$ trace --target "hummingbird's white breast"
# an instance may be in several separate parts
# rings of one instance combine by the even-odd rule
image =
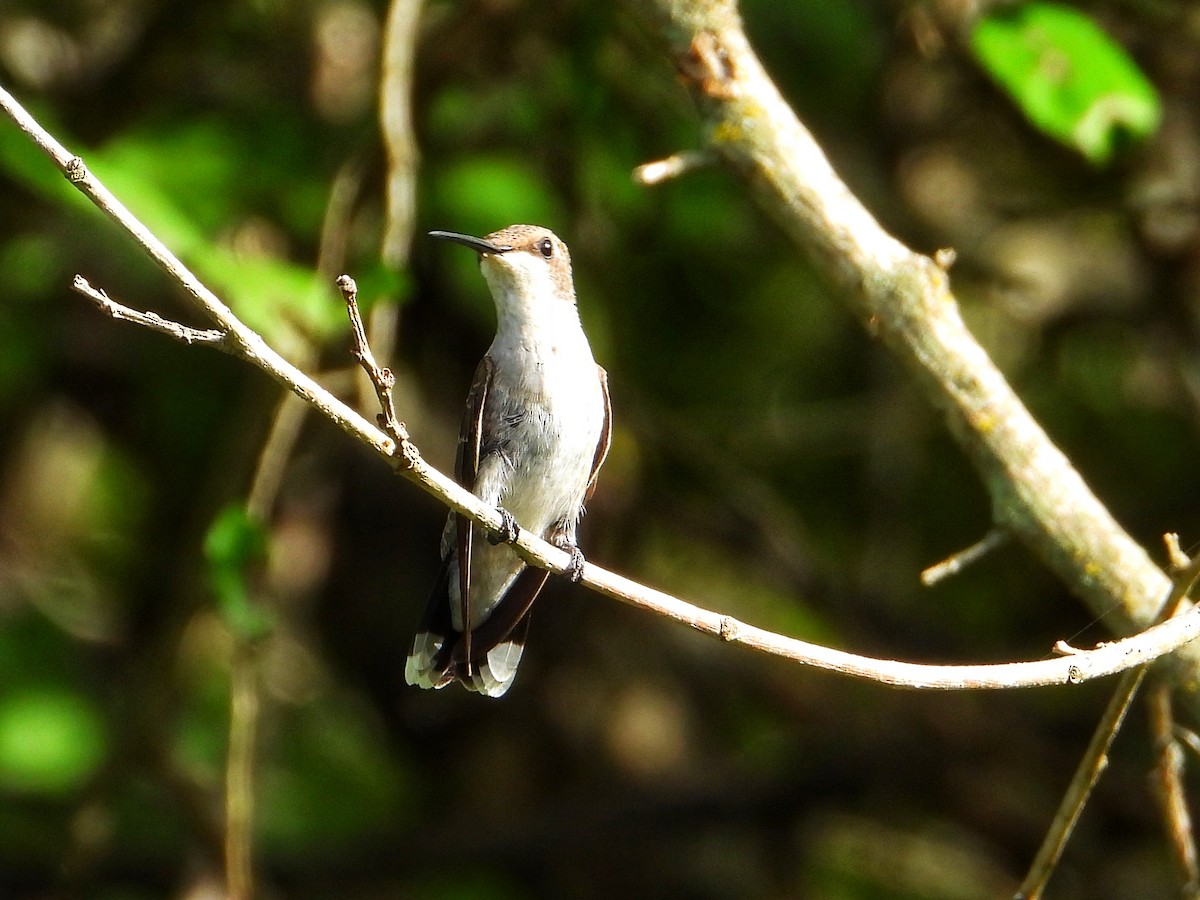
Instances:
[[[572,303],[567,309],[574,322],[520,322],[517,328],[501,327],[488,353],[495,366],[484,422],[481,461],[474,492],[491,505],[504,506],[521,526],[546,539],[554,529],[562,529],[573,541],[604,423],[605,403],[598,369]],[[471,619],[486,617],[524,565],[509,548],[476,541],[473,563]]]

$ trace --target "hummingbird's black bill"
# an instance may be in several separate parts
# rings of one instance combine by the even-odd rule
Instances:
[[[459,233],[444,231],[432,231],[428,233],[430,237],[452,241],[466,246],[480,253],[502,254],[514,249],[510,246],[497,245],[481,238]]]

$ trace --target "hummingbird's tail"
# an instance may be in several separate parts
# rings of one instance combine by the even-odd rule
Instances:
[[[490,697],[500,697],[510,688],[523,652],[533,601],[547,580],[549,573],[537,568],[524,568],[488,617],[471,629],[469,666],[464,654],[466,644],[460,631],[453,626],[448,592],[449,566],[444,566],[416,633],[405,667],[405,677],[408,684],[424,688],[439,689],[457,680],[468,689]]]

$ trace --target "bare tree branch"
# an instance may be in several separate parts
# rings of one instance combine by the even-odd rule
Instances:
[[[260,666],[259,657],[260,647],[240,641],[234,649],[235,658],[231,666],[231,693],[229,739],[225,776],[225,818],[224,853],[226,888],[229,900],[249,900],[254,892],[254,877],[252,839],[255,802],[254,761],[261,701],[259,693]]]
[[[380,119],[383,139],[387,153],[387,224],[381,252],[385,264],[400,270],[407,260],[412,239],[416,197],[416,171],[419,157],[412,122],[411,86],[421,0],[392,0],[385,25],[382,61],[380,104]]]
[[[588,563],[582,582],[596,591],[666,617],[723,640],[824,669],[902,687],[948,689],[1012,688],[1056,684],[1074,684],[1123,671],[1174,651],[1200,635],[1200,613],[1192,611],[1128,639],[1062,658],[994,665],[938,666],[869,658],[781,636],[691,604]],[[394,469],[451,508],[494,532],[504,527],[500,514],[422,459],[412,442],[402,443],[398,453],[395,441],[373,426],[272,349],[207,288],[88,171],[82,160],[61,146],[0,87],[0,107],[47,153],[69,180],[139,242],[155,261],[183,286],[224,335],[235,352],[309,403],[349,434],[391,460]],[[571,556],[522,528],[514,549],[526,562],[563,575],[569,568]]]
[[[756,198],[842,295],[870,333],[880,339],[912,373],[977,468],[992,498],[994,524],[1014,534],[1120,635],[1152,623],[1170,588],[1170,581],[1114,519],[1027,410],[963,322],[943,268],[934,260],[913,252],[886,232],[837,176],[810,133],[800,123],[763,68],[746,39],[735,0],[696,3],[685,0],[629,0],[653,25],[698,103],[711,148],[751,188]],[[1200,683],[1200,646],[1179,653],[1183,680]]]
[[[93,288],[87,280],[77,275],[72,282],[72,290],[91,299],[106,314],[118,321],[126,321],[141,325],[187,344],[205,344],[232,353],[233,351],[227,340],[226,333],[217,329],[200,330],[163,318],[155,313],[138,311],[112,300],[105,291]]]
[[[393,390],[395,385],[395,376],[390,370],[379,366],[370,347],[365,328],[357,303],[358,290],[355,281],[349,275],[340,275],[335,282],[342,294],[347,307],[353,339],[352,354],[363,369],[375,390],[382,412],[378,419],[380,425],[402,448],[410,442],[405,424],[398,419],[394,404]]]
[[[656,185],[702,168],[710,167],[716,162],[715,154],[708,150],[699,150],[695,151],[681,151],[663,159],[643,164],[634,169],[633,178],[635,182],[644,186]]]
[[[921,584],[929,588],[946,578],[957,574],[991,552],[1007,543],[1010,538],[1010,533],[1000,528],[993,528],[977,542],[934,565],[923,570],[920,575]]]
[[[1160,682],[1153,686],[1149,698],[1149,718],[1158,758],[1155,767],[1155,785],[1167,832],[1184,883],[1181,896],[1193,900],[1200,895],[1200,873],[1192,819],[1186,798],[1186,792],[1183,781],[1184,759],[1183,749],[1176,739],[1170,685]]]
[[[1123,674],[1066,791],[1053,820],[1025,879],[1014,896],[1014,900],[1038,900],[1055,868],[1092,792],[1108,763],[1108,752],[1146,672],[1143,666]]]

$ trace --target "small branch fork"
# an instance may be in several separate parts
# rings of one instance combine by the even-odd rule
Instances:
[[[1177,735],[1181,729],[1175,724],[1169,684],[1159,680],[1152,688],[1148,700],[1150,726],[1157,755],[1154,779],[1155,794],[1159,802],[1169,840],[1184,884],[1180,895],[1190,900],[1200,897],[1200,871],[1191,815],[1187,803],[1183,780],[1184,752]]]
[[[1035,859],[1015,896],[1015,900],[1039,900],[1091,793],[1108,763],[1108,752],[1147,670],[1146,665],[1124,672],[1065,794]],[[1151,698],[1151,720],[1160,748],[1159,793],[1170,836],[1190,891],[1186,896],[1196,896],[1197,880],[1196,857],[1189,816],[1180,779],[1180,753],[1173,735],[1169,688],[1160,682]],[[1160,623],[1176,618],[1185,606],[1187,596],[1200,575],[1200,556],[1189,559],[1180,548],[1177,534],[1167,534],[1164,538],[1170,563],[1172,582],[1171,591],[1159,614]]]
[[[214,329],[204,330],[189,327],[164,318],[152,312],[141,312],[125,306],[112,300],[105,291],[96,289],[80,275],[76,275],[72,284],[72,290],[92,300],[106,314],[115,320],[131,322],[169,336],[186,344],[205,344],[228,353],[235,353],[226,332]]]
[[[334,281],[341,292],[346,305],[352,333],[352,355],[365,371],[374,389],[382,411],[377,417],[378,424],[396,443],[401,457],[408,466],[418,458],[416,448],[410,441],[406,426],[397,416],[393,397],[395,377],[391,370],[378,365],[371,350],[357,301],[358,290],[355,280],[348,275],[343,274]]]
[[[1190,611],[1121,641],[1058,658],[993,665],[926,665],[866,657],[779,635],[697,606],[589,563],[581,581],[598,592],[675,621],[722,640],[807,665],[895,686],[941,690],[1018,688],[1042,685],[1074,684],[1137,667],[1176,650],[1200,636],[1200,612]],[[298,395],[349,434],[391,461],[399,473],[491,533],[504,527],[500,513],[423,460],[396,421],[396,438],[379,430],[267,345],[261,336],[249,328],[163,245],[87,168],[85,164],[56,141],[1,87],[0,108],[39,146],[69,180],[144,248],[155,262],[184,287],[216,327],[215,333],[203,332],[121,307],[93,288],[81,291],[111,315],[145,325],[189,343],[205,342],[240,356]],[[571,555],[522,528],[513,549],[528,563],[563,575],[570,571]]]

